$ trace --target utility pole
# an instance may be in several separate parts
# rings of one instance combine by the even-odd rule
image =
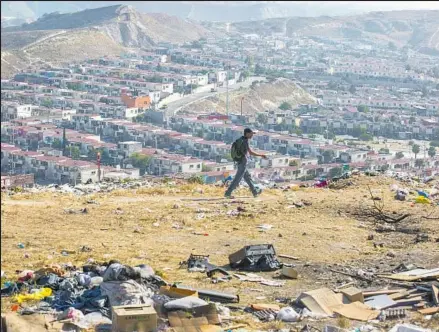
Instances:
[[[101,174],[101,153],[99,152],[97,152],[97,158],[98,174],[98,181],[100,184]]]
[[[63,156],[66,156],[66,129],[64,124],[63,129],[63,139],[62,146]]]
[[[228,60],[226,68],[226,113],[228,117],[229,115],[229,76],[230,62],[229,57],[228,55]]]
[[[243,103],[244,97],[242,97],[241,100],[241,118],[243,115]]]

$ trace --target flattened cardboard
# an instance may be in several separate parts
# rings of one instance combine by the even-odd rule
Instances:
[[[331,290],[327,288],[321,288],[313,291],[305,292],[300,295],[298,299],[312,312],[321,314],[332,315],[334,311],[330,308],[343,304],[342,299],[344,294],[336,294]]]
[[[358,302],[353,302],[348,304],[344,304],[334,307],[333,306],[333,311],[338,314],[347,318],[360,321],[367,321],[372,320],[377,318],[380,312],[377,310],[373,310],[368,306],[362,303],[357,301]]]
[[[221,327],[214,325],[201,325],[203,326],[185,327],[174,327],[169,330],[171,332],[220,332],[224,331]]]
[[[169,322],[171,327],[199,327],[205,325],[213,325],[220,324],[220,320],[215,304],[207,304],[209,305],[194,308],[188,311],[184,311],[182,310],[170,312],[168,315]]]
[[[433,279],[439,277],[439,268],[435,268],[437,269],[429,269],[431,270],[423,269],[416,269],[409,271],[399,273],[390,275],[381,275],[380,277],[396,280],[403,281],[413,281],[427,279]]]
[[[186,289],[167,286],[162,286],[161,288],[160,286],[159,294],[165,295],[176,299],[185,297],[190,296],[199,297],[197,291],[193,290]]]

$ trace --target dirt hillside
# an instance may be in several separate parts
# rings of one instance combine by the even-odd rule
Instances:
[[[243,108],[243,114],[252,114],[266,110],[277,109],[284,101],[288,102],[294,107],[300,104],[312,104],[316,103],[316,99],[311,95],[290,80],[286,79],[278,79],[272,83],[258,83],[249,88],[244,88],[229,92],[229,112],[239,112],[241,108],[241,99],[244,98],[242,102]],[[222,93],[217,96],[213,96],[190,104],[190,106],[186,107],[185,111],[196,113],[201,113],[207,110],[215,111],[221,113],[226,113],[226,93]]]

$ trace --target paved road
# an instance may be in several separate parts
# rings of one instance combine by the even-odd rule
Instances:
[[[209,97],[215,95],[226,93],[227,89],[226,87],[218,87],[216,92],[204,92],[188,95],[176,101],[167,104],[167,116],[173,116],[181,110],[181,108],[195,102]],[[239,89],[241,87],[245,88],[250,86],[253,81],[258,81],[265,80],[265,77],[250,77],[244,82],[238,83],[233,85],[229,85],[229,92]]]

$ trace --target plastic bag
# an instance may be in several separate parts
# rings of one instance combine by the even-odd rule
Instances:
[[[190,296],[171,301],[164,304],[165,309],[189,309],[193,308],[207,305],[208,303],[203,300],[193,296]]]
[[[293,308],[289,307],[285,307],[281,309],[277,315],[276,319],[285,322],[296,322],[299,320],[300,316]]]
[[[430,204],[430,200],[427,198],[423,196],[418,196],[415,200],[416,203],[425,204]]]
[[[92,312],[82,317],[73,324],[75,325],[82,329],[89,329],[97,325],[104,324],[112,324],[112,321],[106,317],[105,317],[99,312]]]
[[[41,289],[31,294],[20,294],[14,297],[14,301],[15,300],[19,303],[20,303],[31,300],[41,300],[47,297],[52,295],[52,289],[48,288],[41,288]]]

